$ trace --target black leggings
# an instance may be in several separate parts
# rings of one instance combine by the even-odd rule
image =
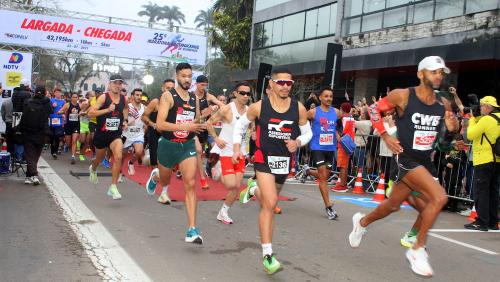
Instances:
[[[159,133],[153,128],[152,127],[148,127],[148,140],[150,156],[150,164],[151,166],[155,166],[158,164],[157,160],[157,156],[158,140],[160,137]]]
[[[50,127],[51,134],[50,135],[51,154],[57,154],[59,148],[59,144],[61,139],[64,135],[64,131],[63,127]]]

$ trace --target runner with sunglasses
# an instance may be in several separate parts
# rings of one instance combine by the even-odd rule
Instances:
[[[207,124],[208,133],[215,139],[214,149],[219,153],[219,158],[221,166],[222,182],[228,191],[223,204],[217,216],[218,220],[225,224],[232,224],[233,220],[229,217],[228,213],[229,209],[235,201],[239,191],[245,170],[245,159],[241,157],[235,165],[232,161],[233,151],[233,137],[234,127],[236,123],[247,110],[247,104],[252,93],[249,83],[237,83],[234,91],[236,99],[212,115]],[[218,136],[213,125],[222,120],[222,128]],[[246,156],[246,146],[240,146],[242,155]]]
[[[257,149],[254,156],[254,166],[257,178],[258,188],[246,189],[242,195],[244,199],[239,201],[246,202],[255,194],[260,201],[261,207],[259,217],[259,225],[263,256],[264,269],[268,274],[272,274],[279,270],[281,265],[273,253],[272,246],[273,224],[274,214],[273,210],[276,206],[278,198],[277,190],[281,188],[290,172],[292,155],[296,152],[298,148],[307,144],[312,139],[312,133],[307,117],[307,111],[301,103],[290,97],[290,93],[293,83],[291,72],[286,69],[273,69],[270,82],[271,91],[268,96],[250,106],[245,114],[236,122],[233,138],[233,164],[239,163],[244,156],[241,151],[242,140],[248,126],[251,122],[255,121],[257,135],[256,142]]]

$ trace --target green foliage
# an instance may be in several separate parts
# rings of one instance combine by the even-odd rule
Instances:
[[[203,28],[207,29],[212,26],[213,22],[213,15],[214,11],[213,8],[211,8],[207,10],[199,10],[199,14],[197,16],[194,21],[195,25],[197,22],[196,28]]]

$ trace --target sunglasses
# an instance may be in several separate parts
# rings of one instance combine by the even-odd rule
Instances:
[[[272,80],[272,81],[280,86],[292,86],[294,83],[294,81],[292,80]]]
[[[122,88],[121,92],[127,92],[127,90],[123,89]]]
[[[252,94],[251,92],[243,91],[237,91],[237,93],[241,95],[245,95],[250,97]]]

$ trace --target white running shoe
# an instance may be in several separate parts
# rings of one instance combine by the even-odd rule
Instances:
[[[361,217],[362,219],[365,215],[359,212],[355,214],[354,214],[352,219],[353,223],[353,229],[349,236],[349,242],[351,246],[351,247],[355,248],[359,247],[360,244],[363,236],[366,232],[366,228],[361,226],[360,223]]]
[[[120,173],[117,181],[119,182],[117,183],[123,183],[124,182],[123,177],[124,176]]]
[[[40,181],[38,177],[39,176],[32,176],[32,179],[33,185],[37,186],[35,185],[40,185]]]
[[[113,200],[120,200],[122,197],[116,185],[115,184],[111,184],[108,190],[107,195],[111,197],[112,197]]]
[[[129,162],[128,165],[128,174],[130,175],[134,175],[135,173],[135,171],[134,164]]]
[[[220,210],[217,216],[217,220],[218,220],[225,224],[233,224],[233,220],[228,216],[227,212],[222,212],[224,211]]]
[[[24,183],[27,184],[33,184],[33,178],[31,177],[26,177]]]
[[[428,255],[424,247],[420,247],[419,249],[415,250],[412,248],[408,249],[406,253],[406,256],[409,262],[410,262],[411,268],[413,272],[419,275],[428,277],[433,276],[433,271],[428,261]]]
[[[169,197],[167,192],[162,192],[157,201],[160,203],[168,205],[172,202],[171,201]]]

